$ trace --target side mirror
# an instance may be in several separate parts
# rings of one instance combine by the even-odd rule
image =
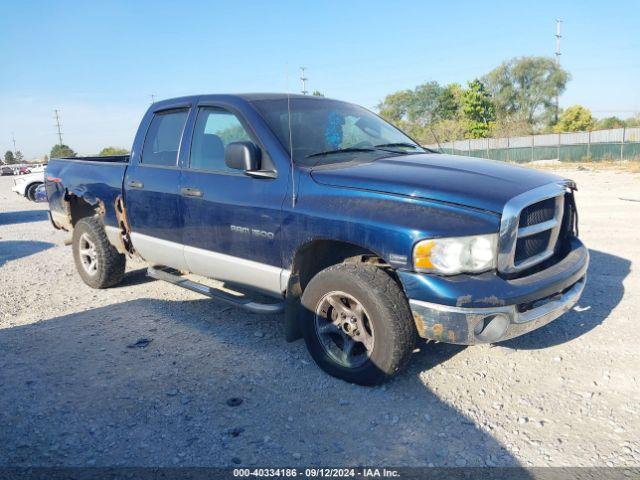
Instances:
[[[230,142],[226,147],[224,153],[225,163],[229,168],[247,171],[260,170],[260,150],[255,144],[249,141]]]

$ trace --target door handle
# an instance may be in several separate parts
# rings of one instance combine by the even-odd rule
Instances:
[[[129,180],[127,184],[128,186],[132,188],[136,188],[140,189],[144,187],[144,185],[142,182],[135,180]]]
[[[181,193],[183,196],[196,197],[202,197],[204,193],[200,190],[196,188],[190,187],[184,187],[182,188],[181,189]]]

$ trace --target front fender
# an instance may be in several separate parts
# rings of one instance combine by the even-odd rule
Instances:
[[[308,242],[325,239],[350,243],[372,252],[396,269],[412,269],[412,249],[417,241],[427,238],[495,233],[499,230],[500,215],[490,212],[416,198],[348,188],[334,187],[316,184],[308,175],[300,175],[298,200],[294,208],[289,207],[283,221],[283,266],[290,269],[295,253]]]

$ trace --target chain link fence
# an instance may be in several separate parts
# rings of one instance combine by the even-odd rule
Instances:
[[[640,127],[631,127],[596,131],[546,134],[516,137],[477,139],[472,139],[441,143],[440,145],[425,145],[429,148],[451,154],[464,155],[520,163],[541,160],[550,160],[555,159],[566,162],[640,159]]]

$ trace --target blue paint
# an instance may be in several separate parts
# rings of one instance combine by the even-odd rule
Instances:
[[[341,241],[364,247],[388,262],[391,255],[407,257],[407,265],[394,265],[409,297],[446,304],[455,304],[458,297],[472,293],[472,306],[484,305],[482,298],[493,296],[518,300],[557,287],[575,276],[575,270],[544,281],[534,288],[506,282],[494,273],[445,277],[411,273],[412,248],[417,241],[426,238],[492,233],[499,231],[500,213],[506,201],[527,190],[559,180],[555,175],[491,161],[437,154],[391,155],[374,160],[314,168],[297,166],[292,170],[288,152],[252,105],[250,95],[206,95],[180,98],[156,103],[146,113],[137,132],[128,163],[98,163],[52,159],[46,170],[46,185],[51,211],[62,212],[64,195],[72,194],[95,206],[99,198],[105,205],[105,225],[116,226],[114,203],[118,195],[124,195],[130,227],[133,231],[200,248],[290,269],[296,252],[308,242],[325,239]],[[196,114],[198,106],[213,106],[226,109],[237,115],[262,153],[263,167],[278,173],[274,179],[253,178],[240,173],[189,170],[189,157]],[[144,166],[140,161],[145,135],[155,112],[176,108],[189,108],[176,165],[168,168]],[[332,145],[341,143],[340,128],[330,121],[325,136]],[[179,193],[183,187],[197,188],[203,192],[202,198],[185,197]],[[233,231],[232,225],[269,233],[267,237]],[[141,182],[145,187],[136,189],[129,186],[131,181]],[[292,203],[292,183],[295,183],[297,202]],[[55,183],[48,178],[61,179]]]

